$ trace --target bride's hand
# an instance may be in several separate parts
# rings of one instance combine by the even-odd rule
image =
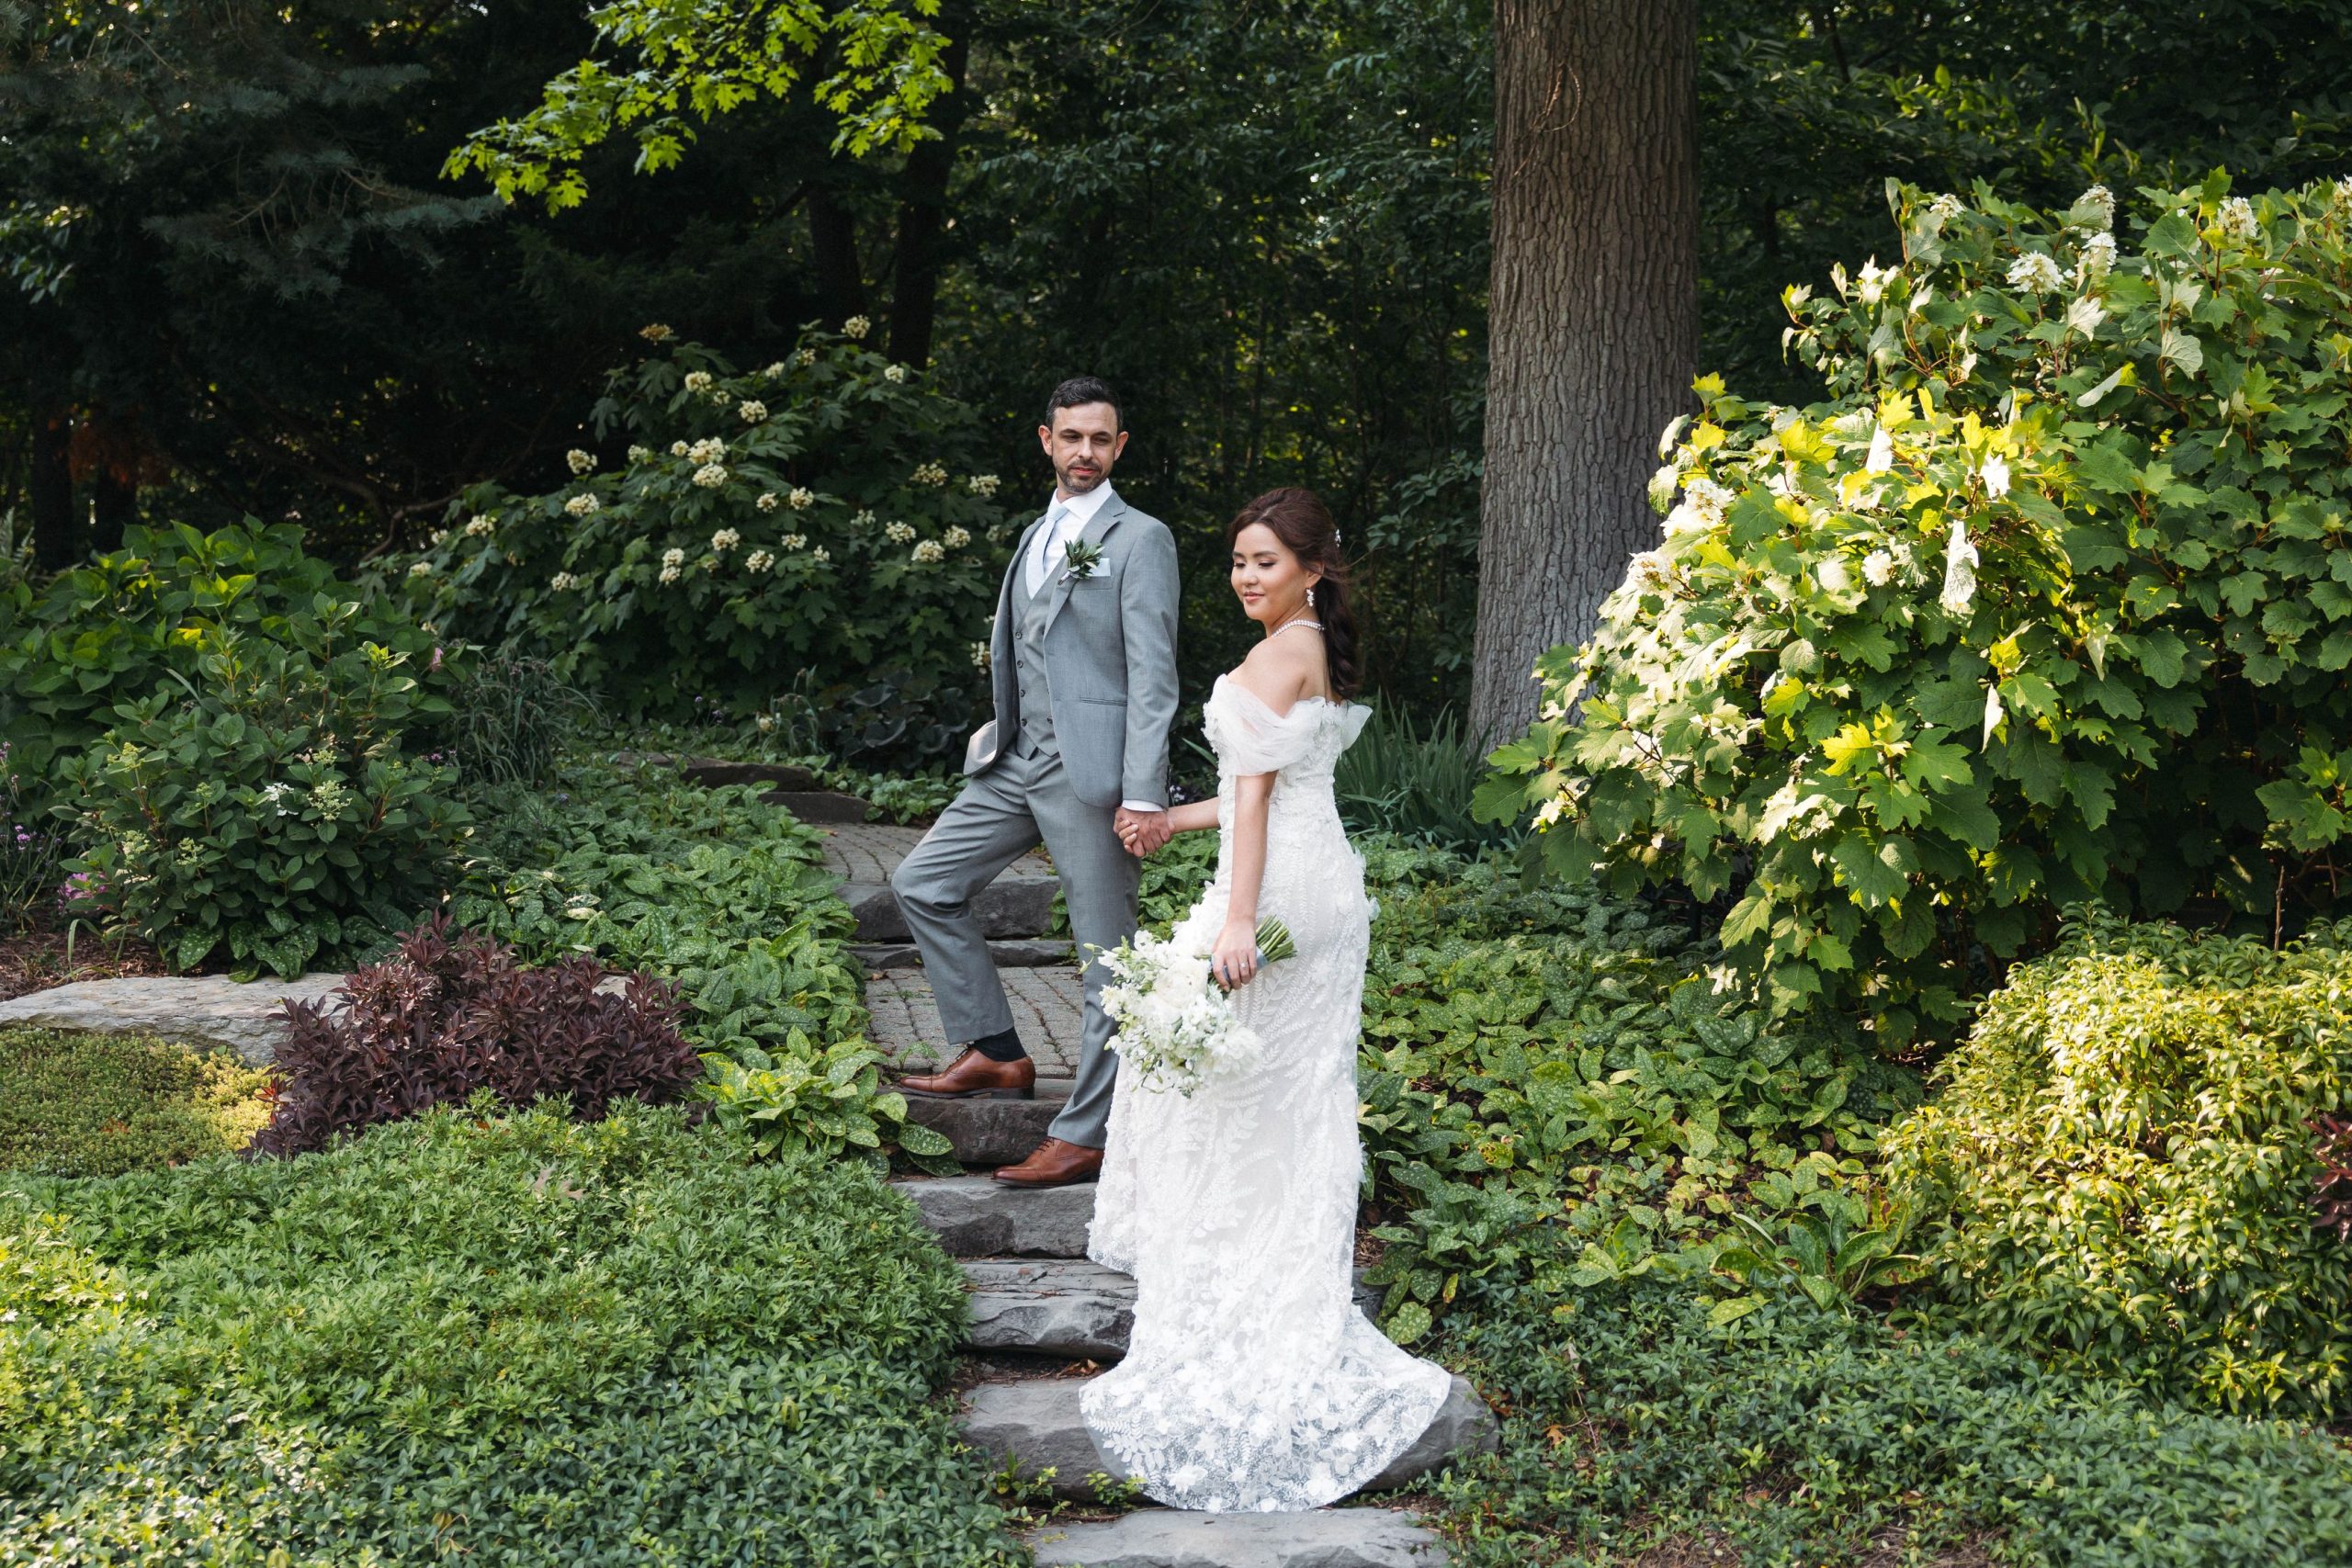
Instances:
[[[1212,975],[1229,991],[1246,983],[1254,976],[1259,967],[1257,937],[1254,924],[1227,920],[1212,949]]]

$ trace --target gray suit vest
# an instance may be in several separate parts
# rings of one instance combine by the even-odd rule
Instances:
[[[1014,562],[1013,597],[1015,667],[1022,735],[1035,753],[1051,756],[1059,752],[1052,718],[1050,686],[1046,674],[1043,637],[1056,575],[1050,566],[1035,593],[1028,592],[1026,561]]]

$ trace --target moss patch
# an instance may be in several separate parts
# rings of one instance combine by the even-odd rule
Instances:
[[[151,1036],[0,1029],[0,1168],[65,1176],[109,1176],[243,1149],[268,1120],[271,1075],[223,1052],[199,1050]]]

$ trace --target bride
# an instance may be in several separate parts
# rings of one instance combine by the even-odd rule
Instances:
[[[1219,760],[1219,797],[1170,811],[1170,829],[1221,831],[1216,875],[1185,922],[1214,936],[1213,968],[1265,1050],[1250,1068],[1214,1078],[1189,1097],[1149,1089],[1121,1064],[1088,1252],[1094,1260],[1134,1276],[1138,1290],[1128,1356],[1086,1387],[1081,1404],[1090,1431],[1163,1505],[1203,1510],[1304,1510],[1337,1501],[1377,1474],[1421,1435],[1447,1396],[1449,1374],[1394,1346],[1351,1303],[1351,1260],[1362,1156],[1357,1131],[1356,1050],[1370,919],[1361,861],[1346,840],[1331,791],[1335,761],[1362,728],[1369,710],[1343,703],[1358,679],[1337,533],[1323,502],[1304,489],[1280,489],[1252,501],[1228,526],[1233,591],[1266,635],[1238,669],[1218,679],[1204,708],[1206,735]],[[1261,967],[1254,928],[1270,915],[1288,925],[1296,954]]]

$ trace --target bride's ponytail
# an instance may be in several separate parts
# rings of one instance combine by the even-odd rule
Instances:
[[[1289,486],[1264,493],[1246,504],[1227,526],[1227,536],[1229,549],[1242,530],[1253,525],[1262,525],[1273,532],[1306,570],[1320,578],[1310,593],[1310,605],[1322,628],[1332,696],[1342,700],[1355,695],[1361,682],[1357,632],[1351,605],[1347,566],[1340,551],[1339,531],[1327,507],[1311,490]]]

